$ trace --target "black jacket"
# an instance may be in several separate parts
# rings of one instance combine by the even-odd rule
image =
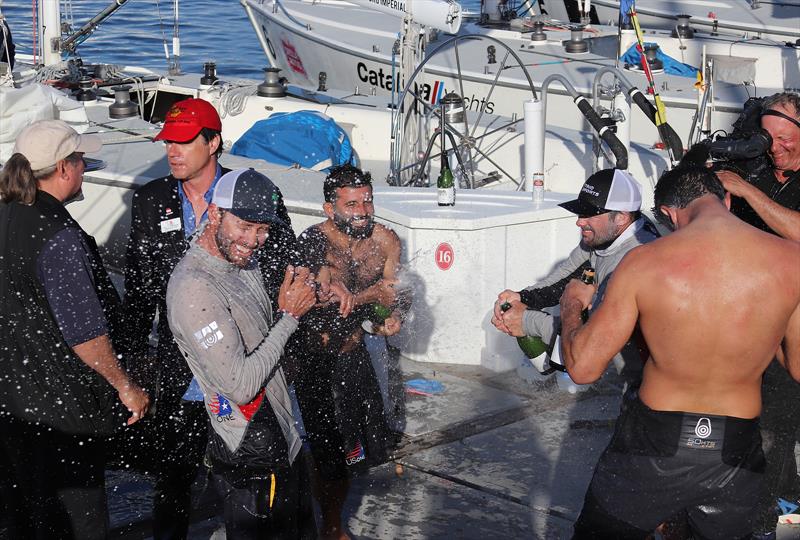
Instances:
[[[39,191],[32,206],[17,202],[0,205],[0,336],[0,414],[10,414],[27,422],[44,424],[65,433],[78,434],[109,434],[123,424],[123,409],[117,398],[117,393],[105,379],[83,362],[66,342],[50,309],[45,290],[37,275],[37,264],[40,253],[50,239],[66,228],[76,228],[83,239],[97,296],[103,308],[112,341],[119,327],[117,319],[119,299],[104,267],[93,238],[86,234],[58,200],[45,192]]]
[[[174,268],[190,245],[184,236],[182,203],[178,191],[178,180],[171,175],[150,182],[138,189],[133,198],[131,229],[127,247],[125,274],[125,292],[123,307],[125,333],[124,350],[133,358],[143,358],[147,355],[150,335],[155,317],[159,313],[157,332],[158,390],[155,395],[157,416],[168,414],[178,405],[192,378],[192,374],[173,339],[166,316],[166,293],[168,282]],[[277,288],[282,281],[282,274],[294,245],[294,235],[291,228],[272,228],[267,246],[261,251],[260,263],[270,293],[277,293],[276,276],[280,273]],[[179,218],[181,226],[174,230],[162,231],[162,222]],[[281,218],[291,223],[285,206],[282,201],[278,211]],[[222,174],[231,171],[222,167]],[[152,395],[154,389],[148,388]]]

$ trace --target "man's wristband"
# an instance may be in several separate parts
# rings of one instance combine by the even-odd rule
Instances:
[[[291,317],[296,320],[300,320],[298,319],[300,318],[291,312],[285,309],[281,309],[279,310],[283,315],[287,315]]]

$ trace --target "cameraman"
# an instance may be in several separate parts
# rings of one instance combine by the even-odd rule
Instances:
[[[762,103],[761,126],[772,137],[772,143],[767,153],[772,161],[772,175],[762,175],[753,183],[748,182],[734,172],[727,170],[716,172],[726,190],[735,196],[743,199],[752,210],[742,205],[732,205],[732,211],[739,217],[752,225],[795,241],[800,241],[800,95],[790,92],[785,92],[765,98]]]
[[[716,172],[726,190],[743,200],[731,204],[731,211],[747,223],[794,241],[800,241],[800,94],[785,92],[763,99],[760,125],[773,139],[767,154],[772,163],[769,171],[760,175],[750,183],[734,172],[727,170]],[[762,397],[761,432],[767,463],[754,538],[769,538],[776,526],[775,508],[779,497],[789,501],[797,501],[800,497],[800,477],[798,477],[794,451],[800,423],[800,388],[774,359],[762,379]]]

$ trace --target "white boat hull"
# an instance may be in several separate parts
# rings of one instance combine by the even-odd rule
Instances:
[[[324,2],[314,4],[293,0],[283,1],[284,11],[273,3],[243,0],[269,60],[291,83],[306,87],[317,88],[321,71],[325,73],[328,88],[351,90],[358,93],[390,96],[397,83],[391,50],[397,35],[394,22],[379,13],[375,14],[344,3]],[[800,86],[800,50],[753,43],[733,43],[728,39],[678,40],[665,33],[649,33],[644,40],[657,42],[665,53],[688,64],[699,66],[704,53],[710,57],[718,56],[735,66],[746,65],[750,71],[720,73],[735,82],[715,81],[711,130],[728,130],[752,91],[764,95]],[[505,51],[498,45],[495,64],[487,61],[486,41],[472,43],[463,41],[459,44],[463,93],[458,82],[458,71],[452,48],[427,64],[418,86],[421,99],[433,104],[446,92],[453,90],[462,95],[469,109],[477,110],[485,104],[486,113],[510,117],[522,115],[522,104],[532,93],[522,72],[511,59],[502,74],[496,77]],[[464,23],[461,34],[475,32],[506,44],[517,53],[533,79],[536,92],[540,92],[542,82],[550,75],[563,74],[582,95],[590,96],[595,74],[600,67],[614,67],[617,47],[615,33],[593,38],[590,52],[582,55],[565,55],[558,39],[552,38],[543,45],[531,45],[529,35],[514,31],[480,27],[472,23]],[[662,74],[655,75],[659,92],[667,108],[668,122],[686,143],[695,116],[698,98],[694,79]],[[559,83],[548,88],[548,124],[584,130],[588,126],[580,117],[561,113],[572,102]],[[632,122],[632,141],[646,145],[657,145],[659,138],[656,127],[635,107]],[[625,78],[644,91],[648,85],[641,70],[624,70]],[[450,36],[441,36],[427,46],[429,57]],[[753,90],[740,81],[736,77],[752,79]],[[496,78],[497,84],[490,96],[488,91]]]
[[[641,25],[645,27],[671,30],[675,24],[677,14],[691,15],[691,26],[727,34],[766,38],[778,41],[795,41],[800,38],[800,0],[779,0],[772,2],[764,2],[748,0],[637,0],[636,7]],[[597,11],[598,19],[602,22],[617,23],[619,12],[619,0],[593,0],[592,5]]]

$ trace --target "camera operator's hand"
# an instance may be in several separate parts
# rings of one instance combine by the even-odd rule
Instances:
[[[716,174],[723,186],[730,194],[735,196],[745,198],[750,190],[754,189],[752,185],[747,182],[739,175],[729,170],[721,170],[716,172]]]

